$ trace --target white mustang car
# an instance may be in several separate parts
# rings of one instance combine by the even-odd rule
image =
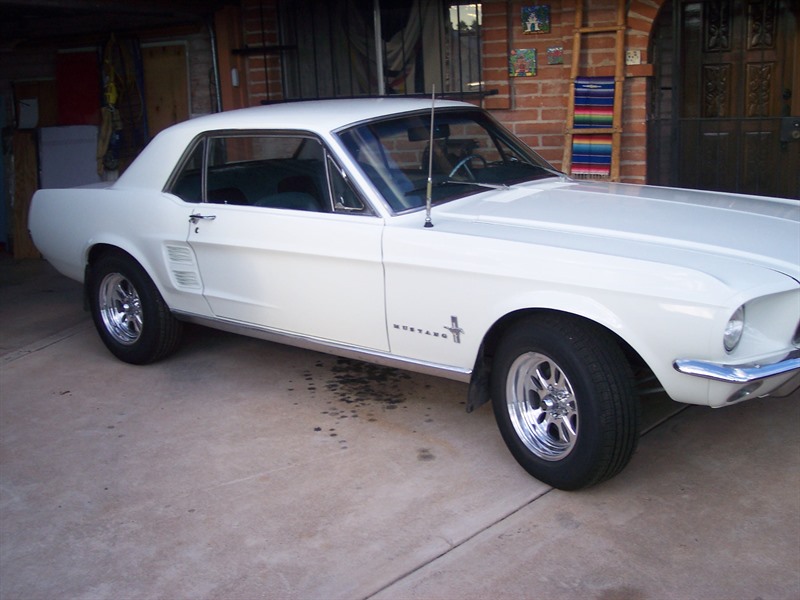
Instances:
[[[103,343],[120,359],[137,365],[161,359],[178,348],[182,322],[192,322],[312,349],[469,382],[468,411],[490,400],[503,436],[513,456],[531,475],[559,489],[579,489],[616,475],[628,462],[639,438],[636,376],[654,376],[674,401],[719,407],[757,396],[790,394],[800,383],[800,205],[797,201],[628,185],[578,182],[556,171],[480,109],[460,102],[384,98],[282,104],[221,113],[178,124],[157,136],[115,184],[36,192],[30,214],[30,230],[40,251],[61,273],[84,283],[93,319]]]

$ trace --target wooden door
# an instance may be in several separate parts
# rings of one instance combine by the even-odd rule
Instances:
[[[800,120],[800,92],[797,7],[793,0],[712,0],[703,2],[682,2],[676,15],[678,28],[677,65],[677,137],[672,168],[678,172],[678,186],[795,198],[800,198],[800,141],[781,133],[781,127],[786,125],[785,117],[795,116]]]
[[[182,44],[170,44],[158,46],[147,46],[142,48],[142,54],[145,88],[145,102],[149,137],[153,137],[162,130],[174,124],[188,119],[190,114],[186,46]]]

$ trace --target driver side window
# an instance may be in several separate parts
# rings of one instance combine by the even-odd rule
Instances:
[[[209,137],[206,157],[205,180],[207,202],[318,212],[330,211],[330,204],[325,190],[324,151],[320,142],[312,136],[283,134],[270,135],[232,134]]]
[[[325,166],[325,153],[321,142],[311,135],[234,133],[221,132],[208,135],[199,141],[182,166],[169,191],[187,202],[237,205],[318,212],[331,212],[332,208]]]
[[[229,204],[279,209],[371,215],[372,211],[349,181],[346,173],[327,153],[321,142],[311,135],[272,134],[264,135],[220,132],[201,139],[186,159],[169,190],[185,201],[195,203]]]

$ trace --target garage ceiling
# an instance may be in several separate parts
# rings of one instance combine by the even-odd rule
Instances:
[[[228,0],[93,0],[0,0],[0,44],[5,50],[49,42],[115,32],[120,33],[197,23],[202,21],[223,5],[233,3]]]

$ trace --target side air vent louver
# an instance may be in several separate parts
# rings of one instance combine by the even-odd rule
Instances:
[[[177,246],[167,246],[168,261],[172,262],[189,264],[193,264],[194,260],[190,249],[185,247]]]
[[[188,271],[179,271],[173,269],[172,273],[178,286],[180,287],[193,288],[199,288],[200,284],[196,273]]]
[[[165,246],[165,252],[169,270],[171,274],[173,282],[176,287],[184,289],[201,289],[202,287],[199,275],[192,250],[188,246],[172,245]]]

